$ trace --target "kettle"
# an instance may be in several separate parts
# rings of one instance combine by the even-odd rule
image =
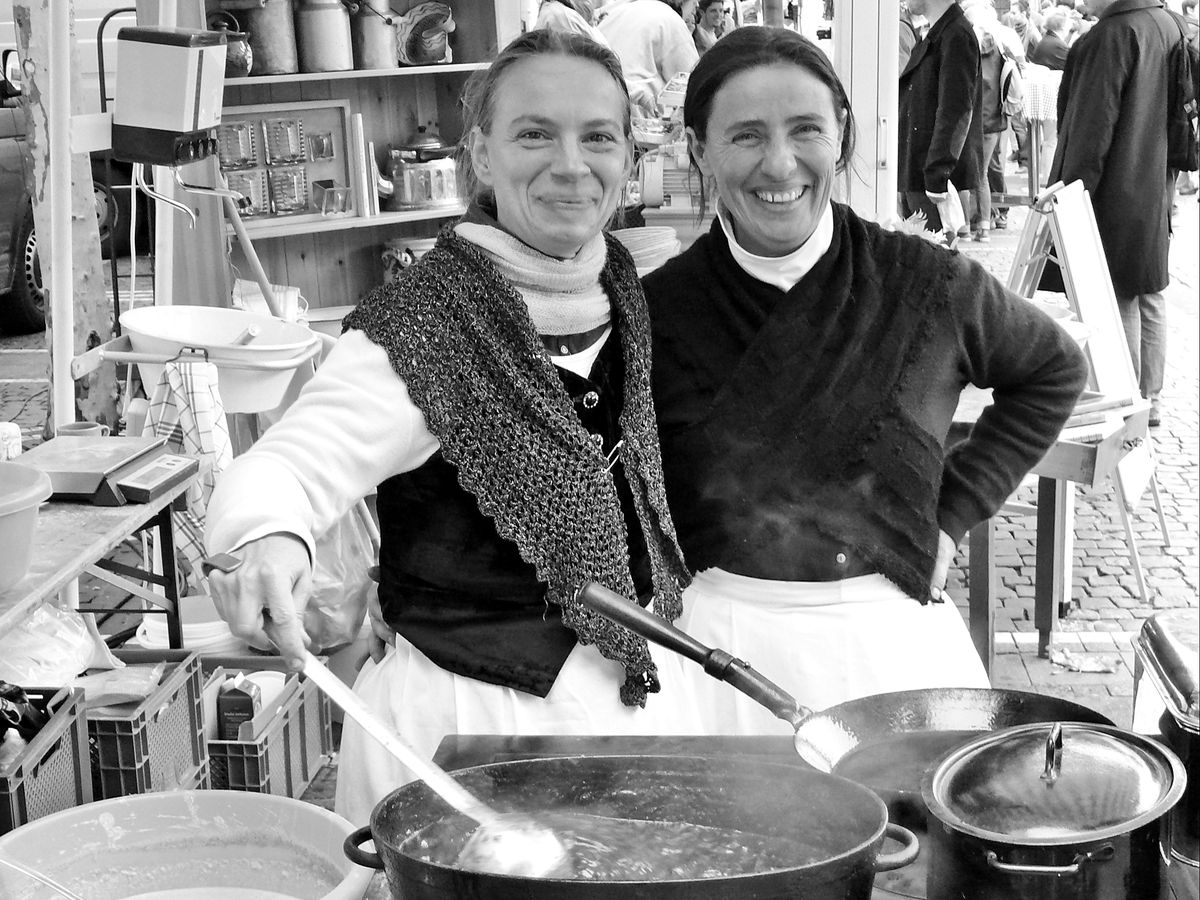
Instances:
[[[394,189],[391,206],[395,210],[422,209],[455,206],[460,203],[457,179],[457,167],[454,158],[454,147],[444,142],[438,134],[421,126],[407,142],[390,150],[390,173]]]
[[[238,20],[229,11],[219,10],[209,15],[206,20],[209,30],[223,32],[226,37],[226,57],[225,78],[244,77],[250,74],[253,64],[253,52],[246,33],[241,30]]]

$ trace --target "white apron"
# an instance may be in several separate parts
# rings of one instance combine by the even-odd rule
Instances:
[[[690,691],[694,681],[683,666],[700,669],[665,650],[651,647],[663,690],[648,697],[646,708],[626,707],[617,694],[624,677],[621,665],[603,657],[594,646],[575,646],[546,698],[453,674],[439,667],[399,635],[381,663],[366,662],[355,683],[355,692],[403,737],[416,752],[431,760],[444,736],[452,734],[553,735],[682,735],[699,733],[699,718]],[[357,826],[366,825],[378,800],[416,777],[347,717],[344,723],[338,763],[335,810]]]
[[[684,595],[684,613],[676,624],[702,643],[733,653],[815,712],[854,698],[885,692],[936,687],[991,687],[960,612],[953,603],[920,605],[882,575],[866,575],[833,582],[793,582],[756,579],[713,568],[698,574]],[[791,734],[791,726],[728,685],[705,675],[691,690],[698,702],[704,734]]]

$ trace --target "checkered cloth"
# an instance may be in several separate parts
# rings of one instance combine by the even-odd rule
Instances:
[[[203,540],[206,507],[218,474],[232,462],[233,453],[222,401],[219,394],[217,366],[209,362],[173,360],[166,363],[151,397],[143,434],[167,438],[167,447],[174,452],[197,456],[200,460],[199,477],[188,491],[188,510],[173,513],[177,558],[184,564],[190,593],[205,593],[206,579],[201,573],[200,564],[205,555]]]
[[[1063,73],[1040,65],[1027,64],[1024,74],[1024,114],[1030,119],[1056,120],[1058,92]]]

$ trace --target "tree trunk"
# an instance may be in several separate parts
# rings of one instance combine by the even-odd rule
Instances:
[[[33,199],[35,228],[42,271],[47,273],[52,257],[50,211],[47,193],[49,181],[49,85],[50,3],[70,0],[14,0],[13,9],[20,55],[23,61],[22,104],[27,120],[28,148],[32,158],[30,192]],[[83,152],[71,156],[71,210],[74,318],[73,341],[76,355],[113,337],[113,316],[104,286],[90,156]],[[118,387],[114,365],[104,365],[75,384],[76,409],[74,417],[103,423],[116,428]],[[73,9],[71,19],[71,79],[72,115],[83,110]],[[54,326],[47,278],[47,315],[46,347],[53,354],[51,335]],[[52,436],[53,411],[46,422],[46,437]],[[53,358],[49,377],[54,378]]]

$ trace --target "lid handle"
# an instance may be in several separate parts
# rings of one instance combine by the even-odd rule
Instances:
[[[1051,729],[1046,742],[1045,759],[1045,766],[1041,778],[1051,786],[1061,774],[1063,746],[1062,724],[1056,721]]]

